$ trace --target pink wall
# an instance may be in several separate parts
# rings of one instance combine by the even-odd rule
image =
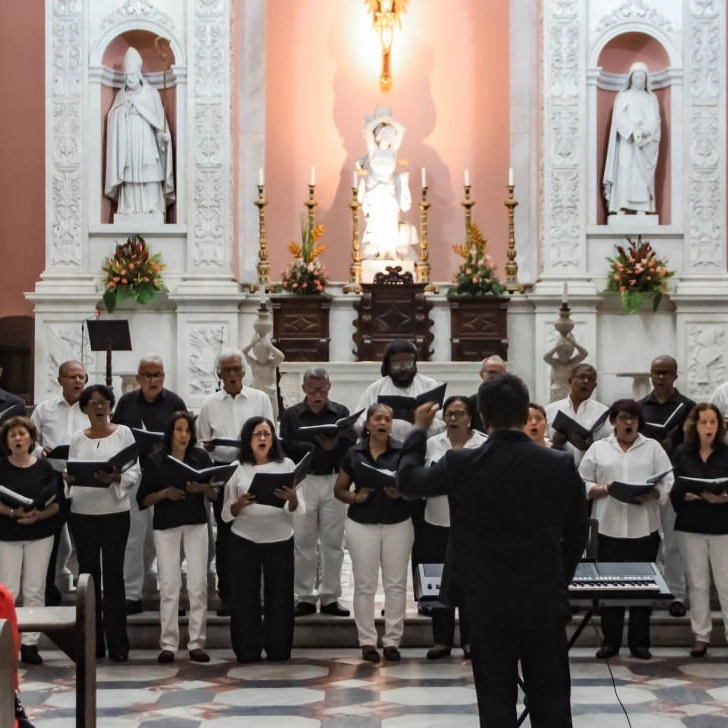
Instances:
[[[509,159],[508,4],[466,0],[451,3],[435,2],[410,3],[392,47],[393,88],[387,95],[378,90],[381,51],[364,3],[335,0],[298,0],[270,3],[266,26],[267,56],[266,162],[268,247],[273,279],[278,279],[291,258],[286,243],[299,237],[299,215],[304,208],[311,165],[316,165],[317,221],[327,225],[323,240],[328,246],[323,258],[334,280],[348,280],[351,245],[350,187],[356,160],[366,152],[361,132],[363,116],[379,104],[389,105],[407,130],[399,158],[408,161],[414,205],[405,218],[419,227],[420,167],[426,166],[431,205],[429,219],[430,260],[433,280],[449,280],[457,261],[450,247],[464,239],[462,171],[469,167],[475,201],[474,218],[487,238],[502,273],[508,228],[505,200]]]
[[[32,314],[33,306],[23,297],[23,292],[32,290],[44,267],[45,201],[44,162],[45,158],[44,123],[44,0],[28,0],[22,3],[0,2],[0,97],[3,101],[0,105],[0,243],[2,252],[0,270],[0,317]]]

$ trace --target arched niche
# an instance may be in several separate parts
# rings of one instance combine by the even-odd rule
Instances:
[[[91,178],[88,182],[91,191],[89,217],[93,224],[112,224],[116,204],[104,195],[106,147],[106,118],[117,92],[124,84],[123,59],[128,48],[133,47],[139,51],[143,62],[142,70],[145,80],[161,93],[172,138],[172,151],[174,163],[175,201],[168,209],[167,223],[182,222],[184,217],[186,144],[184,135],[187,92],[186,83],[186,63],[183,50],[178,41],[170,35],[168,30],[150,22],[146,27],[123,25],[113,28],[97,42],[90,54],[89,81],[89,105],[90,139],[97,153],[98,163],[90,165]],[[169,58],[162,57],[156,43],[158,37],[169,40]],[[98,146],[93,140],[98,138]]]
[[[607,217],[602,185],[614,100],[617,94],[625,85],[630,66],[637,61],[645,62],[649,66],[651,87],[658,100],[661,118],[661,136],[655,180],[656,207],[660,225],[682,225],[683,214],[678,203],[682,195],[682,183],[679,177],[679,166],[674,163],[680,156],[683,123],[680,114],[682,103],[682,72],[678,55],[667,37],[657,37],[653,29],[633,23],[626,23],[622,27],[610,29],[610,34],[602,36],[591,49],[587,74],[589,121],[589,225],[606,225]]]

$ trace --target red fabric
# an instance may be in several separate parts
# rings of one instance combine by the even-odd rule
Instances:
[[[19,686],[18,682],[17,665],[17,656],[20,645],[20,641],[18,629],[14,598],[8,589],[2,584],[0,584],[0,619],[6,619],[10,621],[12,629],[15,648],[14,653],[16,657],[15,686],[17,691]]]

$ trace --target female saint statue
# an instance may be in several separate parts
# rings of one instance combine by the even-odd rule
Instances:
[[[655,194],[655,171],[658,159],[660,136],[660,113],[657,98],[650,88],[648,69],[646,63],[636,62],[630,68],[626,88],[618,93],[614,102],[603,182],[604,192],[608,207],[608,214],[642,213],[656,213]]]

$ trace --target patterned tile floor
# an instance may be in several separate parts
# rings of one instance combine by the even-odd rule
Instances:
[[[469,663],[457,657],[435,662],[424,660],[424,649],[404,649],[402,663],[373,665],[361,662],[355,649],[299,649],[290,662],[239,666],[231,657],[230,650],[211,650],[212,662],[202,665],[187,661],[183,652],[172,665],[158,665],[155,651],[133,650],[129,664],[98,663],[97,711],[99,728],[248,728],[470,728],[477,727],[477,711]],[[594,660],[592,648],[576,648],[571,654],[573,722],[577,728],[681,728],[728,728],[728,649],[715,647],[704,660],[691,660],[684,648],[655,648],[650,663],[625,657],[606,663]],[[21,670],[23,698],[31,718],[38,728],[74,728],[74,667],[60,652],[44,650],[45,665]],[[628,722],[617,698],[630,717]]]

